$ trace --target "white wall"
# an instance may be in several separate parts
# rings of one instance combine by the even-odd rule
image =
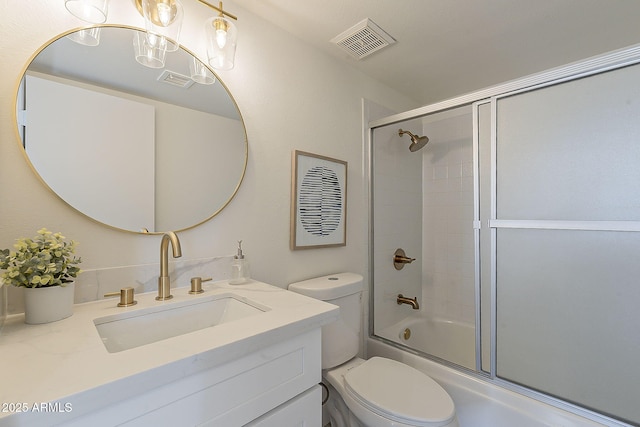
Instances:
[[[238,16],[239,41],[235,69],[219,74],[234,96],[245,121],[249,143],[249,164],[243,184],[233,202],[214,219],[196,228],[180,233],[184,260],[233,254],[237,240],[241,238],[255,278],[283,287],[294,281],[338,271],[364,272],[367,254],[366,221],[367,214],[363,178],[361,99],[366,98],[397,111],[417,107],[412,101],[321,53],[317,52],[275,27],[227,1],[224,7]],[[13,113],[18,79],[33,54],[44,44],[61,33],[82,26],[82,22],[67,13],[62,1],[5,2],[0,2],[0,76],[0,248],[10,248],[16,238],[31,235],[44,226],[80,242],[79,253],[83,259],[82,269],[98,269],[158,262],[159,237],[133,234],[107,228],[74,211],[45,188],[29,168],[18,143]],[[294,148],[349,161],[347,246],[342,248],[320,249],[293,252],[289,250],[290,158]],[[206,57],[201,22],[210,14],[209,9],[191,0],[186,0],[183,44],[202,58]],[[108,23],[143,27],[143,22],[130,0],[111,0]]]

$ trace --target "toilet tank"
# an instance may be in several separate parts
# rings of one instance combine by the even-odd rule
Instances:
[[[361,298],[363,287],[363,276],[353,273],[337,273],[290,284],[288,290],[298,293],[336,305],[340,308],[340,318],[336,321],[322,327],[322,369],[328,369],[337,366],[349,360],[357,355],[360,343],[361,319]]]

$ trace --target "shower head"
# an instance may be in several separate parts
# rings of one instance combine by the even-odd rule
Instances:
[[[411,133],[411,132],[399,129],[398,133],[400,137],[401,136],[406,133],[410,136],[412,142],[409,147],[409,151],[413,152],[417,151],[424,147],[429,141],[429,137],[425,136],[420,137]]]

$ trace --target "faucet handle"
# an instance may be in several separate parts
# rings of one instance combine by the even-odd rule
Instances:
[[[401,270],[404,266],[405,264],[409,264],[416,260],[413,258],[406,256],[406,254],[403,249],[399,248],[394,252],[393,263],[396,270]]]
[[[104,294],[104,297],[120,296],[120,302],[116,305],[119,307],[126,307],[135,305],[138,302],[134,300],[134,287],[124,287],[119,292],[115,292]]]
[[[187,293],[192,294],[199,294],[205,292],[202,288],[202,282],[211,281],[212,279],[211,277],[203,279],[200,277],[195,277],[191,278],[191,290]]]

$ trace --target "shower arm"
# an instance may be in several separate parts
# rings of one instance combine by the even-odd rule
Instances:
[[[411,137],[412,141],[415,141],[418,137],[409,131],[404,130],[400,129],[399,129],[398,133],[400,137],[401,136],[406,133],[407,134]]]

